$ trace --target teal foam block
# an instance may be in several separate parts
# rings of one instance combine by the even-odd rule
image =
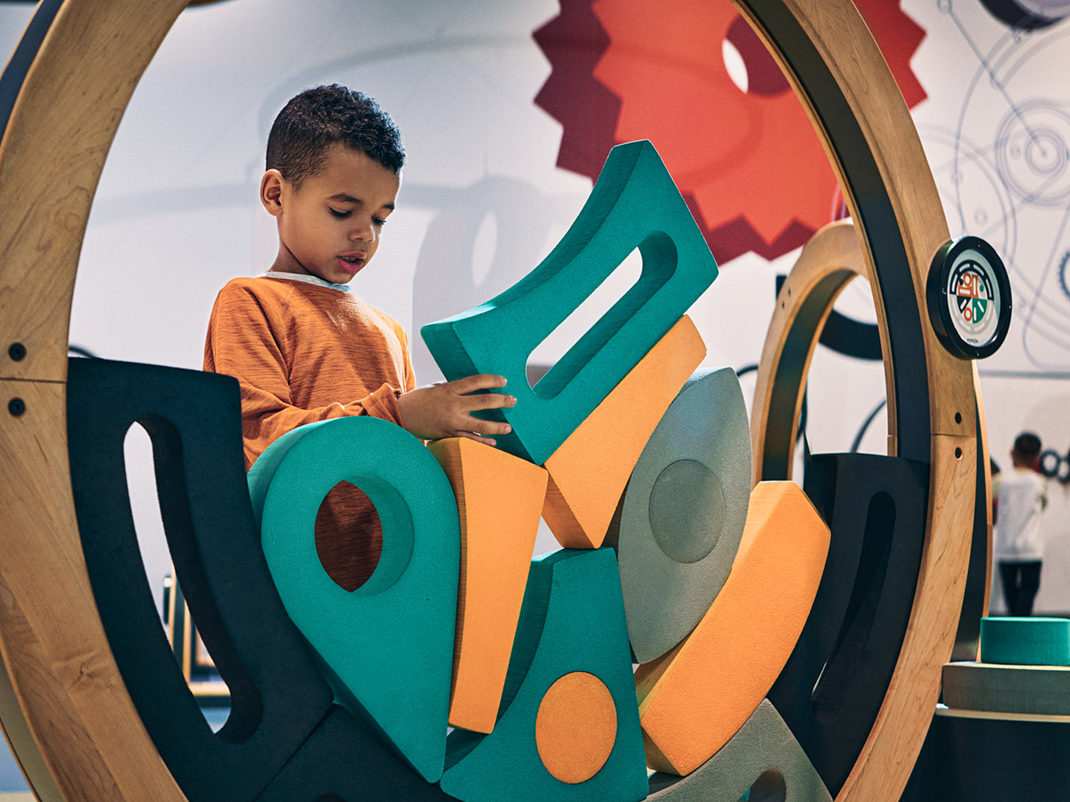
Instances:
[[[1014,665],[971,662],[954,662],[943,665],[943,702],[948,708],[989,712],[1037,715],[1070,715],[1070,666]]]
[[[986,617],[981,620],[979,660],[984,663],[996,663],[1022,665],[1070,665],[1070,619],[1035,617]]]
[[[606,541],[617,550],[629,637],[636,662],[647,663],[675,646],[700,622],[728,576],[744,530],[751,486],[752,461],[749,422],[745,401],[736,375],[730,367],[697,373],[687,382],[660,421],[635,466],[618,516]]]
[[[831,802],[832,798],[807,756],[773,705],[766,698],[739,730],[723,747],[701,766],[689,775],[682,777],[657,772],[650,777],[650,802],[737,802],[749,790],[751,800],[790,800],[794,802]]]
[[[286,611],[319,655],[340,702],[376,729],[428,782],[439,779],[444,763],[459,570],[459,516],[451,487],[438,462],[419,440],[391,422],[369,417],[348,417],[308,424],[284,435],[268,448],[249,472],[250,493],[261,527],[264,555]],[[315,548],[314,527],[319,504],[330,489],[341,480],[356,484],[373,500],[383,526],[383,551],[375,571],[364,585],[351,593],[338,586],[323,569]]]
[[[466,802],[552,802],[572,800],[634,802],[647,796],[647,774],[616,562],[611,549],[592,550],[560,550],[533,560],[497,723],[489,736],[454,729],[448,740],[447,766],[441,781],[442,791]],[[555,681],[569,672],[588,672],[603,682],[613,698],[617,719],[616,741],[605,764],[597,774],[583,782],[572,784],[557,780],[542,763],[536,746],[535,723],[541,700]]]
[[[480,372],[506,376],[507,386],[501,390],[518,398],[516,407],[486,413],[511,424],[513,433],[495,438],[501,448],[541,465],[688,309],[717,276],[717,267],[699,228],[651,142],[645,140],[614,146],[586,203],[572,226],[551,253],[521,281],[491,300],[467,312],[422,327],[422,337],[448,381]],[[643,262],[641,277],[579,340],[533,388],[528,385],[525,362],[536,347],[578,308],[637,247]]]

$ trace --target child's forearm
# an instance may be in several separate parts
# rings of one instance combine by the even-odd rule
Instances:
[[[312,408],[304,408],[294,405],[287,397],[274,394],[241,381],[242,401],[243,434],[246,446],[247,467],[276,439],[287,432],[307,424],[338,417],[367,415],[384,419],[400,425],[402,421],[398,402],[398,390],[386,383],[366,397],[345,403],[335,402]]]

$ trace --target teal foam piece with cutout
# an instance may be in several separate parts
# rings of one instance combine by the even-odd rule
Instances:
[[[614,146],[587,201],[572,226],[548,256],[516,285],[476,308],[423,327],[420,333],[448,381],[479,373],[503,375],[508,385],[500,391],[517,397],[516,407],[486,412],[487,416],[512,424],[512,434],[496,437],[499,447],[541,465],[679,319],[717,276],[717,265],[686,204],[652,144],[646,140]],[[532,389],[527,382],[526,363],[532,351],[587,299],[636,247],[642,253],[641,277],[576,343]]]
[[[455,498],[446,475],[422,442],[391,422],[364,416],[340,418],[309,424],[283,435],[265,451],[249,472],[248,479],[255,512],[261,522],[262,542],[269,569],[287,612],[320,657],[340,703],[371,726],[428,781],[437,781],[443,769],[454,638],[460,553],[459,521]],[[359,486],[374,502],[383,527],[383,551],[373,575],[358,589],[349,593],[333,581],[321,565],[315,546],[314,527],[319,505],[329,490],[342,480]]]
[[[647,774],[616,562],[612,549],[560,550],[533,560],[495,729],[488,736],[455,729],[449,736],[446,768],[441,781],[441,790],[465,802],[546,802],[591,801],[636,802],[647,796]],[[613,697],[617,719],[616,741],[602,769],[587,781],[572,784],[558,780],[544,767],[536,746],[536,717],[543,697],[556,680],[570,672],[587,672],[600,679]]]
[[[659,657],[679,643],[700,622],[729,575],[746,522],[751,486],[752,461],[749,420],[745,401],[736,374],[730,367],[699,372],[691,377],[661,419],[634,468],[624,496],[619,518],[615,520],[606,541],[617,551],[629,635],[636,662],[645,663]]]
[[[658,772],[650,776],[650,802],[737,802],[750,791],[750,799],[787,800],[802,802],[831,802],[832,797],[800,745],[773,705],[766,698],[732,738],[705,763],[685,778]]]
[[[1038,617],[987,617],[981,619],[979,662],[1021,665],[1070,665],[1070,619]]]

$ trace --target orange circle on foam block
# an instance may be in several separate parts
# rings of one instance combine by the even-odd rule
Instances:
[[[584,672],[573,672],[560,677],[546,692],[538,710],[535,727],[536,744],[540,758],[550,774],[560,781],[573,784],[584,782],[597,774],[608,760],[616,739],[617,723],[615,706],[612,696],[604,683],[592,674]]]

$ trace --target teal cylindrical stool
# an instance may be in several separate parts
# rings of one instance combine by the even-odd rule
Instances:
[[[1024,665],[1045,665],[1049,666],[1070,665],[1070,619],[1062,618],[1027,617],[986,617],[981,620],[980,641],[980,662],[985,663]]]

